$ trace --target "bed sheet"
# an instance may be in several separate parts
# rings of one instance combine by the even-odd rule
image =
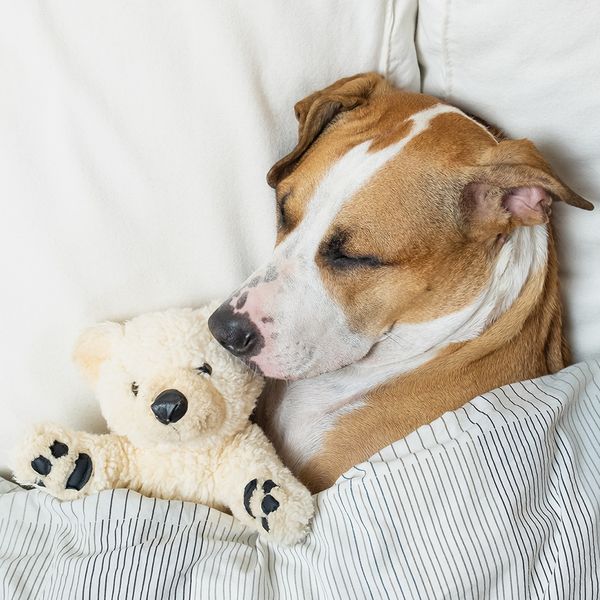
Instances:
[[[38,599],[226,599],[427,599],[455,598],[479,600],[508,598],[596,600],[600,595],[600,363],[592,361],[572,366],[555,375],[509,385],[485,394],[389,446],[343,475],[332,488],[315,496],[317,510],[310,536],[302,543],[289,549],[267,543],[227,515],[200,505],[146,498],[128,490],[107,491],[76,502],[58,502],[39,490],[25,491],[5,481],[0,483],[0,597],[12,600]]]

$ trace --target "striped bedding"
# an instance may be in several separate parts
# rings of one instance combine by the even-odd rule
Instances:
[[[332,488],[316,497],[318,508],[311,535],[303,544],[287,549],[266,544],[227,515],[199,505],[146,498],[127,490],[108,491],[73,503],[59,503],[40,491],[24,491],[6,481],[0,481],[0,598],[7,599],[228,599],[308,599],[312,598],[353,599],[572,598],[578,600],[600,598],[600,364],[592,361],[571,366],[557,375],[509,385],[479,397],[377,453],[370,460],[351,469]]]

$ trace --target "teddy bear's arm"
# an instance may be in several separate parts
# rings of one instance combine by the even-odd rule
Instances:
[[[289,544],[298,542],[307,534],[309,522],[314,512],[311,494],[292,474],[279,459],[273,447],[259,427],[251,424],[229,444],[223,454],[218,470],[216,485],[217,494],[222,503],[229,507],[235,517],[268,538],[281,543]]]
[[[42,487],[58,499],[69,500],[79,498],[106,489],[118,487],[127,487],[134,465],[135,451],[126,438],[112,434],[98,435],[70,430],[53,424],[45,424],[35,428],[33,432],[20,444],[16,454],[14,468],[15,480],[22,484]]]

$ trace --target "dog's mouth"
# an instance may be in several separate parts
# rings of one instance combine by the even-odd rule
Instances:
[[[361,337],[359,345],[354,341],[346,342],[341,338],[336,338],[326,324],[317,325],[309,319],[305,330],[298,322],[289,323],[287,327],[281,327],[281,319],[260,312],[253,314],[236,310],[234,301],[228,300],[217,309],[210,317],[208,323],[211,333],[220,344],[233,355],[242,361],[255,373],[268,378],[289,381],[294,381],[310,378],[345,367],[364,356],[372,344]],[[300,302],[297,310],[302,310]]]
[[[256,375],[258,375],[263,377],[267,376],[269,376],[264,373],[262,369],[253,359],[248,359],[250,360],[243,360],[243,361],[250,370]]]
[[[316,377],[345,368],[369,356],[371,349],[359,355],[347,357],[346,360],[340,360],[340,356],[333,353],[329,355],[319,352],[317,348],[306,348],[299,342],[291,342],[291,352],[276,352],[276,358],[272,358],[268,352],[261,353],[250,358],[242,359],[246,366],[256,374],[272,379],[293,382]],[[295,348],[303,348],[299,353],[294,351]]]

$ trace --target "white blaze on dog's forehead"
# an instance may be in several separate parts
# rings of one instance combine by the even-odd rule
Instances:
[[[378,151],[370,152],[371,140],[359,144],[351,149],[329,168],[309,202],[307,212],[300,224],[283,243],[282,247],[287,251],[297,251],[300,244],[303,253],[313,254],[318,247],[329,227],[345,203],[351,199],[386,163],[402,151],[409,142],[427,129],[434,118],[442,114],[455,113],[465,116],[459,109],[448,105],[439,104],[414,114],[407,120],[412,123],[409,133],[402,139]]]

